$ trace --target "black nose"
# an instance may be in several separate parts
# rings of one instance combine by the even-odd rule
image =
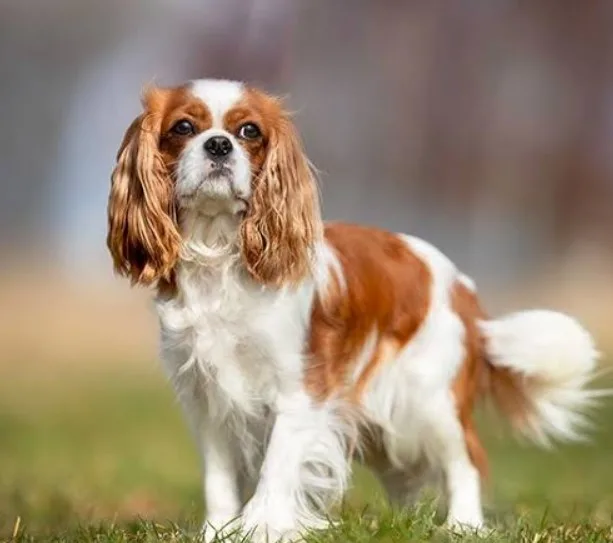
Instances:
[[[204,144],[204,148],[207,154],[213,159],[219,159],[226,156],[231,152],[233,148],[232,143],[228,137],[222,136],[213,136],[207,140]]]

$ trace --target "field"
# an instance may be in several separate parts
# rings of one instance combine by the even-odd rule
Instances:
[[[198,461],[180,412],[159,372],[124,372],[115,365],[106,372],[63,378],[49,374],[34,380],[5,371],[0,381],[0,541],[191,541],[198,528],[203,507]],[[550,453],[514,443],[499,423],[489,417],[481,422],[492,460],[492,478],[486,485],[487,518],[494,531],[482,539],[486,541],[559,542],[587,542],[613,541],[613,407],[610,403],[598,412],[598,426],[591,445],[566,446]],[[345,523],[331,532],[313,535],[311,541],[370,542],[446,541],[476,541],[476,536],[454,536],[437,527],[441,519],[434,506],[427,503],[412,513],[390,511],[376,483],[363,469],[356,469],[355,484],[340,512]]]

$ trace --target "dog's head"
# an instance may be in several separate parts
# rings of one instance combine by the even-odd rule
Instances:
[[[108,209],[109,228],[107,242],[117,271],[131,278],[132,282],[145,285],[169,278],[180,256],[184,233],[180,225],[182,216],[211,217],[223,214],[239,218],[237,241],[244,265],[252,277],[263,284],[277,286],[300,281],[309,271],[313,247],[322,232],[317,187],[295,128],[279,99],[237,82],[214,80],[198,80],[177,88],[150,88],[143,95],[143,111],[128,128],[118,153],[117,164],[113,172]]]

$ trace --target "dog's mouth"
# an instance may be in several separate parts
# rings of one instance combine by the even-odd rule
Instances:
[[[191,193],[180,198],[180,206],[188,208],[197,208],[201,213],[213,215],[223,210],[244,214],[249,209],[249,201],[248,196],[239,191],[233,182],[234,175],[231,169],[226,167],[219,167],[209,172],[203,177],[198,185]]]
[[[206,176],[203,180],[204,183],[210,180],[216,180],[225,179],[231,181],[233,176],[233,172],[229,167],[224,165],[221,165],[214,168],[209,172],[208,172]]]
[[[198,181],[189,192],[178,195],[177,202],[180,208],[194,210],[205,215],[213,215],[223,212],[237,214],[243,214],[249,209],[249,195],[244,193],[235,183],[236,174],[231,163],[210,164],[204,171],[200,173]]]

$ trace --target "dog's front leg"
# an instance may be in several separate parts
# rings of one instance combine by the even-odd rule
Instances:
[[[316,404],[302,393],[279,403],[278,410],[255,494],[244,509],[242,517],[244,529],[252,534],[256,541],[272,541],[292,539],[308,528],[320,528],[326,526],[325,509],[332,499],[341,497],[345,489],[350,472],[346,443],[347,434],[345,425],[331,405]]]
[[[215,533],[221,532],[232,531],[232,521],[237,519],[240,513],[241,503],[239,492],[237,467],[236,462],[236,452],[231,445],[231,438],[223,428],[207,425],[204,430],[201,443],[204,474],[204,490],[207,513],[204,528],[205,540],[211,540]]]
[[[206,518],[203,528],[204,541],[213,541],[218,532],[232,530],[231,522],[239,517],[242,504],[238,479],[237,450],[237,442],[230,428],[221,421],[212,419],[205,408],[206,401],[193,384],[179,389],[179,397],[200,453],[202,463],[204,495],[206,506]]]

